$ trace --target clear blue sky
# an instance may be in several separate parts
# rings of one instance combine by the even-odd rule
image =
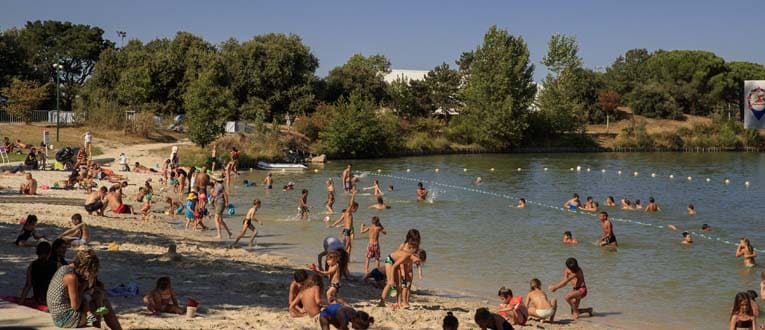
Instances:
[[[619,55],[632,48],[663,49],[699,49],[712,51],[730,61],[736,60],[765,63],[764,5],[750,2],[650,0],[632,1],[396,1],[308,1],[170,1],[164,0],[142,1],[91,1],[77,0],[61,1],[5,0],[0,7],[0,28],[22,27],[27,20],[61,20],[98,26],[105,30],[105,37],[120,43],[115,31],[126,31],[129,39],[139,39],[145,42],[158,37],[173,37],[178,30],[191,32],[217,44],[231,37],[244,41],[255,35],[270,32],[296,33],[320,60],[319,76],[325,76],[330,69],[343,63],[354,53],[383,54],[391,61],[393,69],[430,69],[444,61],[452,65],[461,52],[475,48],[490,25],[495,24],[523,37],[528,43],[536,69],[535,78],[540,81],[547,71],[539,62],[546,51],[546,43],[552,33],[557,32],[576,35],[580,44],[580,53],[588,67],[607,66]]]

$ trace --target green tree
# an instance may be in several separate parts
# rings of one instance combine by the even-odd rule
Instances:
[[[630,105],[634,114],[640,115],[651,118],[682,119],[683,116],[673,96],[662,85],[654,83],[638,87],[635,91],[635,95],[632,100]]]
[[[530,62],[529,50],[525,42],[521,37],[511,35],[505,30],[492,26],[485,35],[482,44],[475,49],[470,68],[470,74],[462,94],[465,104],[464,114],[457,120],[451,122],[459,127],[466,128],[471,126],[475,128],[462,135],[469,143],[475,142],[501,148],[506,148],[518,144],[523,137],[528,124],[526,119],[536,91],[536,86],[533,81],[534,66]]]
[[[233,94],[227,86],[222,62],[214,54],[212,59],[206,61],[210,66],[199,73],[198,77],[187,87],[183,96],[184,106],[187,114],[188,126],[188,134],[192,142],[203,147],[212,142],[224,132],[224,125],[233,112],[235,105]]]
[[[8,99],[5,105],[6,110],[12,115],[22,120],[26,123],[29,123],[31,119],[31,112],[37,109],[42,102],[48,97],[48,84],[44,85],[34,81],[24,81],[15,78],[11,80],[10,86],[0,90],[0,94],[4,95]]]
[[[765,66],[760,64],[747,62],[725,62],[726,69],[726,73],[712,77],[710,80],[712,87],[711,95],[722,105],[731,105],[735,108],[743,98],[742,94],[744,81],[749,80],[765,80]]]
[[[552,35],[548,43],[548,52],[542,60],[541,63],[547,67],[552,72],[558,75],[565,69],[573,69],[580,68],[584,61],[578,56],[579,46],[575,36],[571,36],[557,33]]]
[[[619,56],[611,66],[607,68],[604,76],[604,80],[607,87],[615,91],[620,95],[623,96],[622,101],[627,101],[636,87],[645,83],[649,80],[650,74],[645,64],[651,56],[646,49],[630,49],[623,56]]]
[[[390,63],[388,59],[382,55],[374,55],[366,57],[361,54],[354,54],[344,65],[334,68],[330,71],[326,79],[328,90],[329,101],[333,102],[342,96],[347,97],[354,91],[358,92],[364,98],[369,99],[378,104],[386,100],[387,96],[386,91],[387,87],[383,78],[385,74],[390,73]]]
[[[429,97],[434,108],[440,108],[445,110],[456,108],[458,104],[458,94],[461,80],[459,72],[451,69],[448,64],[444,63],[437,66],[425,76],[424,83],[428,90]]]
[[[0,33],[0,89],[7,87],[11,84],[12,79],[16,78],[21,79],[26,79],[30,78],[31,69],[26,61],[27,55],[20,42],[20,31],[16,29],[7,30]]]
[[[336,109],[330,113],[326,127],[319,132],[319,151],[337,157],[352,157],[379,156],[383,155],[399,146],[401,142],[401,133],[397,129],[395,117],[386,116],[375,112],[376,106],[372,100],[363,98],[361,92],[353,91],[348,99],[342,97],[336,104]]]
[[[103,38],[103,30],[97,27],[50,20],[48,21],[28,21],[21,33],[21,42],[28,55],[27,61],[42,81],[55,82],[58,73],[51,65],[57,62],[63,66],[59,76],[61,85],[62,109],[71,110],[73,101],[78,92],[79,87],[83,85],[91,75],[101,52],[106,49],[114,47],[113,43]]]

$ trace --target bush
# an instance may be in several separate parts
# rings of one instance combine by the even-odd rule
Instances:
[[[640,115],[650,118],[656,118],[673,119],[678,120],[683,118],[683,114],[678,107],[677,103],[673,97],[660,85],[653,84],[651,85],[641,86],[635,93],[630,104],[634,113]]]
[[[150,136],[151,132],[153,132],[155,127],[155,115],[151,112],[140,112],[135,114],[134,121],[134,132],[140,136],[146,138]]]

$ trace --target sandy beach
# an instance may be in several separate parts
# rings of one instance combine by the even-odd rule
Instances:
[[[124,328],[179,329],[318,329],[318,323],[308,318],[291,318],[287,311],[287,296],[293,271],[304,267],[275,252],[260,252],[242,248],[228,249],[229,240],[217,241],[211,232],[184,231],[180,215],[174,219],[157,212],[166,206],[162,203],[154,204],[155,217],[146,223],[129,216],[117,216],[107,212],[107,217],[87,216],[81,205],[86,192],[75,190],[40,190],[38,196],[20,197],[15,190],[23,181],[23,176],[0,176],[0,186],[12,188],[1,190],[0,231],[7,244],[0,244],[0,295],[18,295],[23,285],[25,268],[34,258],[34,249],[17,247],[11,243],[20,229],[19,219],[31,213],[39,216],[38,230],[51,238],[66,230],[71,214],[82,213],[91,231],[91,246],[101,258],[101,279],[108,288],[131,282],[138,283],[140,296],[110,298]],[[477,307],[496,309],[497,301],[448,298],[437,292],[418,290],[412,295],[413,307],[405,310],[375,307],[379,291],[354,279],[343,286],[343,297],[357,309],[365,311],[375,318],[374,329],[438,329],[447,311],[451,311],[459,318],[461,328],[476,329],[472,317]],[[202,302],[195,318],[173,315],[151,316],[142,303],[142,295],[153,289],[155,281],[159,276],[171,276],[175,290],[182,304],[190,297]],[[100,158],[117,158],[120,152],[127,152],[131,162],[137,161],[150,166],[163,160],[148,151],[167,147],[170,143],[132,146],[111,145]],[[560,306],[556,324],[533,322],[523,328],[554,329],[577,329],[614,328],[601,323],[602,318],[583,318],[573,323],[565,305]],[[33,175],[42,186],[67,177],[67,172],[35,171]],[[142,184],[147,178],[153,178],[155,190],[159,190],[158,175],[127,173],[131,183]],[[180,261],[170,261],[161,257],[173,243],[181,257]],[[134,196],[138,187],[132,184],[127,190],[127,196]],[[109,251],[107,247],[112,242],[119,244],[119,251]],[[70,249],[66,259],[71,260],[74,252]],[[437,274],[437,270],[431,270],[429,274]]]

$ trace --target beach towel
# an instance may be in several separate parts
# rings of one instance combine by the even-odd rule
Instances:
[[[130,281],[127,285],[123,284],[110,289],[106,290],[107,295],[110,297],[126,297],[124,298],[136,296],[139,294],[139,288],[136,282]]]
[[[39,310],[40,311],[47,312],[48,310],[48,305],[38,304],[34,301],[34,299],[29,298],[31,299],[27,299],[23,305],[24,306]],[[0,300],[6,301],[11,303],[18,304],[19,300],[19,297],[15,296],[0,296]]]

